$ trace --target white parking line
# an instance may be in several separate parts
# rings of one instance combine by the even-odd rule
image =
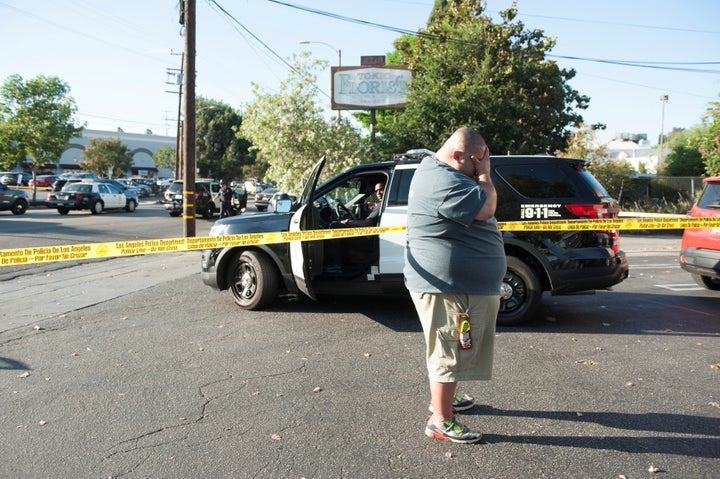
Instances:
[[[672,268],[676,268],[680,269],[679,263],[658,264],[654,263],[654,264],[637,265],[631,263],[630,266],[631,270],[644,269],[651,269]]]
[[[700,290],[704,289],[696,284],[689,283],[691,284],[675,284],[655,285],[655,287],[666,289],[677,292],[682,291],[689,291]]]

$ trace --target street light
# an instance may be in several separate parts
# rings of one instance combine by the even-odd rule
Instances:
[[[658,161],[659,165],[657,165],[661,168],[663,167],[664,141],[665,137],[664,132],[664,123],[665,109],[665,105],[669,98],[668,94],[664,94],[660,96],[660,98],[662,104],[661,123],[660,144],[659,157]]]
[[[338,65],[338,69],[340,69],[342,65],[341,60],[341,50],[336,48],[332,45],[328,43],[320,41],[312,41],[305,40],[297,42],[300,44],[319,44],[324,45],[330,48],[337,53],[337,57]],[[341,117],[341,112],[342,111],[338,110],[338,121]]]

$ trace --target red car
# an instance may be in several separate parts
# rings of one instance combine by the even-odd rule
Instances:
[[[699,229],[684,229],[681,245],[680,262],[682,269],[691,273],[696,282],[701,286],[711,290],[720,290],[720,227]],[[705,187],[700,198],[693,206],[687,216],[694,217],[720,217],[720,177],[704,178]]]
[[[52,183],[57,179],[57,175],[39,175],[34,179],[36,180],[30,179],[27,186],[32,187],[36,184],[37,187],[51,187]]]

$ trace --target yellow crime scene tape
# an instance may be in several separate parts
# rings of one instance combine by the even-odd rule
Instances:
[[[27,264],[116,257],[210,249],[232,246],[242,246],[280,243],[294,241],[312,241],[400,232],[405,231],[405,226],[387,226],[383,227],[344,228],[312,230],[291,232],[273,232],[216,236],[184,237],[177,238],[155,239],[32,247],[0,250],[0,267]],[[720,218],[701,218],[679,217],[649,218],[632,218],[592,220],[550,220],[503,222],[498,222],[498,226],[501,231],[563,231],[586,230],[646,230],[700,228],[720,228]]]

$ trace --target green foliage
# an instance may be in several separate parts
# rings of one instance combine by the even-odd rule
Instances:
[[[404,35],[394,43],[401,63],[408,65],[414,75],[408,97],[409,103],[404,111],[388,113],[378,120],[378,148],[391,148],[393,152],[420,147],[435,149],[459,126],[470,126],[480,130],[494,153],[529,153],[552,152],[563,150],[570,133],[568,128],[580,124],[583,118],[573,110],[587,108],[589,99],[571,88],[566,82],[575,76],[574,70],[560,69],[555,62],[546,59],[546,54],[555,46],[555,41],[538,30],[526,30],[523,23],[514,20],[518,10],[513,6],[501,13],[503,23],[495,24],[484,13],[484,2],[476,0],[456,0],[452,2],[439,2],[443,9],[434,11],[425,30],[419,31],[417,36]]]
[[[316,162],[323,156],[327,157],[324,177],[338,173],[358,163],[369,159],[369,152],[359,132],[345,119],[325,120],[323,110],[314,102],[318,92],[316,84],[317,72],[327,68],[327,62],[310,59],[308,51],[292,57],[293,71],[289,78],[281,83],[278,93],[264,93],[257,84],[253,84],[254,101],[246,107],[239,135],[251,141],[259,162],[269,165],[264,179],[275,181],[281,189],[290,192],[299,192]]]
[[[25,81],[19,74],[9,76],[0,88],[0,142],[4,145],[0,150],[0,168],[5,169],[11,167],[20,159],[24,161],[29,156],[33,161],[32,166],[33,172],[48,163],[55,162],[62,154],[70,139],[80,135],[82,127],[75,125],[73,117],[77,110],[68,85],[56,77],[39,76]]]
[[[126,172],[131,171],[132,159],[128,147],[122,144],[120,138],[113,139],[91,138],[89,141],[89,146],[85,148],[84,153],[85,160],[80,164],[85,170],[96,173],[100,176],[113,176],[118,177]]]
[[[254,163],[254,154],[249,151],[251,144],[245,139],[236,136],[236,131],[241,127],[242,118],[239,112],[222,102],[201,97],[196,97],[196,164],[200,177],[208,177],[218,179],[223,178],[229,180],[244,178],[244,168]]]
[[[569,138],[566,148],[557,155],[561,157],[585,159],[590,161],[603,163],[609,160],[606,145],[598,145],[596,132],[607,127],[603,124],[590,125],[580,124]]]
[[[635,172],[631,164],[623,160],[603,159],[605,160],[596,159],[590,165],[588,169],[599,182],[603,185],[610,196],[620,201],[622,200],[623,192],[631,183]]]
[[[570,137],[566,149],[557,155],[561,157],[584,159],[591,162],[588,169],[599,182],[603,185],[610,196],[620,201],[625,190],[629,188],[635,173],[632,165],[625,161],[615,160],[608,157],[606,146],[597,144],[596,137],[597,130],[605,129],[605,125],[600,124],[594,125],[587,125],[581,124],[577,130]]]
[[[668,146],[671,151],[664,159],[663,174],[669,176],[701,176],[704,174],[705,166],[702,156],[696,145],[698,136],[701,132],[701,128],[693,128],[685,130],[674,130],[669,136]]]
[[[703,124],[701,132],[695,140],[695,145],[700,152],[705,163],[705,173],[709,176],[720,176],[720,102],[711,102],[703,118]]]
[[[593,175],[604,187],[610,196],[621,201],[624,192],[631,184],[635,171],[629,162],[622,160],[615,160],[608,157],[606,145],[598,145],[596,138],[596,130],[605,129],[605,125],[580,125],[579,129],[572,135],[565,153],[558,155],[589,160],[591,162],[588,169]]]
[[[703,176],[705,168],[702,156],[697,148],[682,144],[674,147],[665,159],[666,163],[664,168],[663,173],[669,176]]]
[[[158,168],[166,168],[173,169],[175,164],[176,158],[176,149],[165,145],[159,147],[153,156],[153,160],[155,164]]]

